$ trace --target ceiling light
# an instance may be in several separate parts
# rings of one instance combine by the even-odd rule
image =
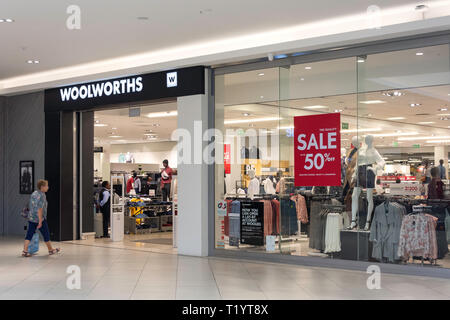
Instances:
[[[368,128],[364,129],[347,129],[341,130],[341,133],[348,133],[365,132],[373,132],[380,131],[383,129],[379,128]]]
[[[262,73],[259,73],[258,76],[264,76],[266,74]]]
[[[406,132],[402,133],[396,132],[397,133],[380,134],[373,134],[374,137],[389,137],[406,136],[417,135],[420,133],[416,132]]]
[[[0,18],[0,23],[7,22],[5,23],[10,23],[14,22],[14,20],[10,18]]]
[[[313,68],[309,66],[308,66],[304,68],[307,70],[311,70]]]
[[[360,103],[365,104],[379,104],[386,103],[386,101],[378,100],[370,100],[366,101],[359,101]]]
[[[166,112],[160,112],[150,113],[145,116],[149,118],[153,118],[170,117],[177,116],[177,111],[170,111]]]
[[[433,124],[436,122],[418,122],[418,124],[424,124],[422,125],[429,124]]]
[[[438,109],[438,111],[446,111],[449,109],[447,108],[442,108]]]
[[[329,108],[328,106],[316,105],[314,106],[308,106],[302,107],[305,109],[316,109]]]
[[[422,52],[418,52],[417,51],[416,56],[422,56],[425,54]]]
[[[402,117],[390,117],[392,118],[387,118],[387,120],[403,120],[407,118]]]
[[[405,94],[399,91],[394,91],[392,92],[387,92],[383,93],[384,96],[395,97],[397,97],[405,95]]]
[[[248,115],[249,117],[250,113],[242,113],[242,115],[247,117]]]
[[[228,120],[224,121],[224,124],[234,124],[252,122],[258,122],[273,121],[277,121],[281,119],[282,118],[276,117],[270,117],[268,118],[261,118],[249,119],[241,120],[243,119],[237,120]]]
[[[302,81],[306,80],[304,78],[300,78],[301,82]]]
[[[450,143],[450,140],[428,140],[430,141],[426,141],[426,143]]]
[[[275,55],[274,58],[277,59],[281,59],[289,57],[285,54],[278,54],[280,55]]]
[[[397,140],[406,141],[422,140],[439,139],[450,139],[450,136],[430,136],[426,137],[401,137]]]
[[[417,107],[422,105],[420,104],[416,103],[412,103],[411,102],[410,107]]]
[[[450,116],[450,114],[436,114],[439,116]]]
[[[113,135],[108,137],[112,138],[120,138],[123,136]]]
[[[107,124],[103,124],[97,123],[93,125],[96,127],[104,127],[109,126]]]
[[[446,121],[450,120],[450,118],[446,117],[441,117],[440,120],[445,121]]]
[[[335,113],[344,111],[341,109],[335,109],[334,111]]]
[[[27,63],[30,64],[39,64],[39,60],[27,60]]]

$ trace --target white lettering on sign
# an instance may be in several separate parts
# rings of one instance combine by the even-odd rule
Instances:
[[[306,135],[302,134],[298,135],[298,139],[297,139],[299,144],[297,148],[302,151],[305,150],[310,150],[313,148],[317,150],[336,149],[337,147],[336,142],[336,138],[337,132],[328,132],[327,134],[321,133],[319,135],[319,142],[318,142],[315,134],[311,134],[311,136],[307,144],[306,139]],[[323,139],[326,138],[326,140]]]
[[[130,93],[141,92],[143,88],[142,77],[133,77],[135,78],[130,78],[119,80],[108,81],[94,84],[89,84],[78,86],[69,87],[60,89],[60,95],[63,102],[72,100],[73,101],[80,99],[93,98],[101,97],[104,95],[108,96],[113,95],[127,94]]]

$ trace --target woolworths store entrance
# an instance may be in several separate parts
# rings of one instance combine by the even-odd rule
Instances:
[[[188,126],[186,116],[181,120],[180,115],[194,113],[196,108],[206,107],[197,104],[195,98],[205,96],[205,81],[208,77],[203,66],[93,82],[46,90],[45,95],[45,175],[51,187],[47,195],[50,213],[48,219],[52,241],[93,241],[100,245],[142,241],[144,247],[146,241],[167,242],[171,249],[174,244],[172,234],[178,210],[177,191],[184,187],[177,183],[181,169],[177,165],[176,141],[170,136],[175,129]],[[110,182],[112,212],[107,222],[111,227],[104,232],[99,195],[103,193],[101,184],[105,181]],[[168,159],[172,179],[166,180],[163,164],[164,159]],[[182,207],[186,208],[190,205],[180,199]],[[166,184],[170,186],[169,194],[163,190]],[[116,219],[116,213],[123,215]]]

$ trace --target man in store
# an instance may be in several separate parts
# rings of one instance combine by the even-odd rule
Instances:
[[[439,175],[441,180],[446,180],[446,169],[443,164],[444,164],[444,160],[442,159],[439,160],[440,165],[438,166],[439,170]]]
[[[134,188],[136,192],[136,194],[140,194],[142,185],[141,186],[141,181],[139,177],[138,177],[136,172],[133,173],[134,183]]]
[[[172,175],[173,173],[172,168],[169,167],[169,164],[167,159],[166,158],[163,162],[164,167],[161,172],[161,188],[163,197],[163,201],[167,201],[167,200],[170,195],[170,188],[172,180]]]
[[[134,190],[134,176],[135,172],[133,172],[133,174],[127,181],[126,188],[126,192],[128,195],[133,188]]]
[[[110,185],[108,181],[103,181],[102,184],[102,189],[99,195],[100,207],[100,211],[102,212],[103,220],[103,237],[105,238],[109,237],[108,233],[108,229],[110,221],[110,189]]]

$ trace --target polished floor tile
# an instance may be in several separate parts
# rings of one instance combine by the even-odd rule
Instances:
[[[368,290],[367,285],[368,274],[363,272],[325,268],[298,266],[214,257],[208,258],[178,256],[172,252],[156,252],[148,246],[143,250],[133,250],[135,244],[128,243],[124,245],[103,242],[101,246],[66,243],[56,244],[62,248],[62,254],[50,257],[43,250],[36,256],[26,259],[19,256],[22,239],[16,238],[3,238],[0,244],[0,300],[20,299],[63,300],[105,299],[112,300],[130,299],[135,300],[202,300],[206,299],[249,300],[282,299],[290,300],[381,299],[450,299],[450,280],[435,278],[382,274],[380,290]],[[81,289],[70,290],[67,286],[68,266],[80,266],[79,278]]]

